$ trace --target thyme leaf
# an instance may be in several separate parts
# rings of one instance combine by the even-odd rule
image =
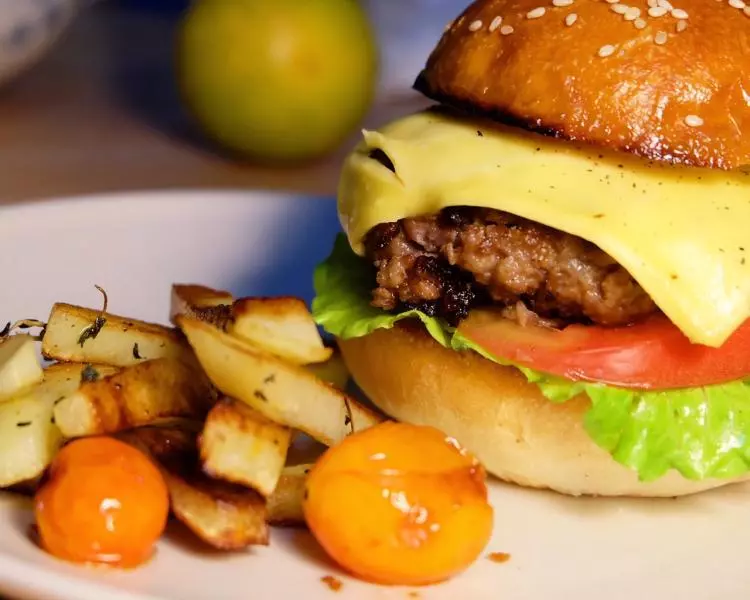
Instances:
[[[106,291],[101,287],[95,284],[95,288],[100,291],[103,297],[103,306],[101,311],[92,324],[86,327],[81,333],[78,339],[78,344],[82,347],[87,340],[94,339],[98,336],[107,321],[105,317],[108,305],[108,297]]]
[[[100,374],[91,364],[87,364],[84,368],[81,373],[81,382],[96,382],[100,378]]]
[[[36,336],[31,336],[37,341],[41,341],[42,338],[46,330],[46,323],[36,319],[22,319],[13,323],[9,322],[5,325],[0,333],[0,339],[7,337],[13,332],[17,330],[25,330],[37,327],[41,328],[40,333]]]

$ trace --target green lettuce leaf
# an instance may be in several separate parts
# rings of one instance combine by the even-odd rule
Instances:
[[[575,382],[510,363],[491,354],[464,337],[442,320],[414,310],[391,315],[369,305],[373,276],[372,266],[353,253],[345,237],[341,234],[336,240],[331,254],[316,270],[314,276],[315,297],[312,304],[312,312],[317,323],[328,333],[344,339],[362,336],[381,328],[389,329],[402,319],[419,319],[433,338],[443,346],[459,351],[473,351],[492,361],[517,368],[552,402],[564,402],[583,392],[590,398],[591,407],[585,416],[584,427],[595,443],[609,452],[616,461],[635,470],[643,481],[655,480],[673,469],[690,479],[735,477],[750,470],[750,381],[738,381],[705,387],[660,391],[646,391],[618,388],[597,383]]]

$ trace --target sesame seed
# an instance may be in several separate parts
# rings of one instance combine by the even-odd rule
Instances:
[[[496,16],[492,21],[490,24],[489,29],[490,32],[494,32],[501,25],[502,21],[502,16]]]
[[[572,26],[576,21],[578,17],[579,16],[575,13],[569,13],[565,18],[565,22],[566,26]]]
[[[703,119],[696,115],[690,114],[685,117],[684,120],[685,124],[691,127],[698,127],[702,126],[704,122]]]
[[[678,33],[683,31],[688,28],[686,27],[688,26],[687,21],[683,20],[679,20],[676,25],[676,30]]]
[[[546,13],[546,8],[541,6],[531,10],[531,11],[527,12],[526,17],[528,19],[534,19],[542,17]]]
[[[657,0],[657,6],[663,7],[664,8],[668,10],[666,11],[671,11],[673,8],[673,6],[669,0]]]
[[[633,21],[639,17],[640,17],[641,11],[638,7],[629,7],[624,14],[624,19],[627,21]]]
[[[620,1],[618,0],[605,0],[610,4],[616,4]]]
[[[648,11],[648,15],[655,18],[661,17],[667,14],[668,10],[660,5],[656,7],[651,7]]]
[[[744,9],[746,5],[746,3],[742,0],[729,0],[729,5],[734,8],[739,9]]]
[[[626,13],[629,7],[623,4],[615,4],[611,5],[611,10],[616,13],[621,15]]]
[[[565,7],[569,6],[573,4],[573,0],[552,0],[552,2],[553,6],[560,7]]]
[[[509,25],[505,25],[500,28],[500,33],[503,35],[509,35],[513,33],[515,29],[511,26]]]
[[[666,33],[662,31],[658,31],[654,38],[654,42],[658,45],[662,45],[666,43],[668,37]]]
[[[477,31],[481,28],[483,24],[481,20],[476,20],[472,22],[471,22],[469,26],[469,30],[473,32]]]
[[[612,55],[615,51],[615,46],[610,44],[603,46],[599,48],[598,52],[598,56],[601,57],[607,57]]]
[[[685,10],[676,8],[671,11],[671,15],[673,18],[683,20],[688,19],[688,14]]]
[[[750,7],[748,7],[746,6],[743,10],[743,11],[746,16],[750,17]]]
[[[647,24],[645,20],[640,18],[639,18],[634,21],[634,25],[636,29],[643,29],[645,28]]]
[[[649,7],[653,8],[658,6],[657,1],[658,0],[648,0],[647,3]]]

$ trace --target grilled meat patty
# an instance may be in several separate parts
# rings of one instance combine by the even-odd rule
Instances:
[[[372,294],[373,305],[389,311],[416,308],[434,316],[439,316],[456,325],[473,306],[492,305],[506,307],[506,316],[526,323],[532,318],[556,326],[574,322],[615,326],[634,322],[658,310],[652,300],[626,270],[598,247],[580,238],[501,211],[481,208],[460,207],[446,209],[435,215],[404,219],[397,222],[381,224],[371,230],[366,239],[367,255],[376,268],[376,286]]]

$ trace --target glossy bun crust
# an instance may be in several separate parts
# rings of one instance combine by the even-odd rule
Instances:
[[[641,483],[634,472],[621,465],[593,442],[584,430],[584,415],[590,404],[583,395],[561,404],[551,403],[515,369],[495,364],[472,352],[457,352],[443,348],[423,331],[420,326],[400,325],[390,330],[381,329],[362,337],[338,341],[342,356],[353,378],[369,398],[387,414],[401,421],[436,426],[454,438],[478,456],[489,472],[500,478],[526,487],[545,488],[571,495],[670,497],[694,493],[728,484],[731,480],[690,481],[673,472],[652,482]]]
[[[646,0],[626,0],[615,5],[603,0],[574,0],[569,6],[555,7],[550,0],[479,0],[466,9],[443,35],[415,84],[417,90],[440,102],[543,133],[631,152],[649,158],[689,165],[728,169],[750,164],[750,15],[722,0],[671,0],[665,3],[666,11],[657,8],[650,13]]]

